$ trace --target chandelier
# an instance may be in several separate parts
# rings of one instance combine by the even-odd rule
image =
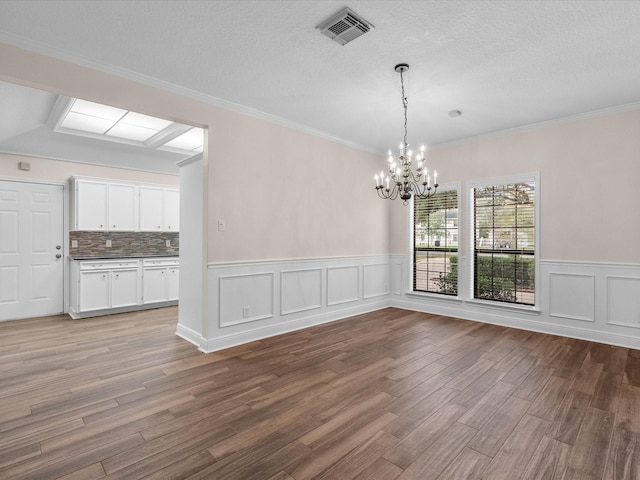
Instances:
[[[402,63],[395,66],[395,71],[400,73],[402,92],[402,101],[404,112],[404,141],[400,144],[398,157],[394,157],[390,149],[388,153],[388,171],[386,176],[382,170],[375,176],[376,190],[380,198],[394,200],[399,197],[406,206],[412,197],[423,199],[428,198],[435,194],[438,186],[437,181],[437,171],[433,171],[433,184],[425,162],[425,146],[421,147],[419,152],[412,152],[407,141],[407,114],[408,102],[405,93],[403,74],[410,68],[408,64]],[[415,170],[411,164],[416,163]]]

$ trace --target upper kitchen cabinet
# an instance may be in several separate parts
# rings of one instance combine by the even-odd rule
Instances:
[[[175,188],[102,180],[71,177],[72,229],[84,231],[179,231],[179,190]]]
[[[72,200],[74,217],[73,230],[103,231],[134,231],[136,226],[136,186],[131,184],[124,184],[72,178]]]
[[[139,220],[139,231],[179,231],[179,190],[171,188],[164,188],[145,186],[140,186]]]
[[[135,231],[136,223],[136,185],[114,184],[108,184],[108,229],[114,231]]]
[[[94,230],[103,231],[107,230],[107,209],[108,187],[106,183],[72,179],[72,200],[74,217],[73,228],[76,230]]]

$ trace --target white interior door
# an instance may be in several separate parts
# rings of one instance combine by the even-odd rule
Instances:
[[[0,181],[0,320],[7,320],[63,313],[64,250],[63,245],[63,186],[7,181]]]

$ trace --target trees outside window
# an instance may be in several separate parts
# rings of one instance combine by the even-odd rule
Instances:
[[[525,182],[483,186],[473,189],[473,298],[528,305],[535,305],[535,262],[536,246],[535,229],[536,217],[535,194],[535,182]]]
[[[454,296],[458,294],[458,194],[457,190],[447,190],[438,192],[428,199],[415,199],[413,213],[414,226],[413,231],[414,258],[413,265],[413,281],[414,291],[437,293]]]

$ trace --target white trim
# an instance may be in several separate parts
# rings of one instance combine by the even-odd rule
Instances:
[[[594,268],[605,268],[640,269],[640,263],[625,263],[615,262],[593,261],[582,261],[566,260],[562,260],[544,259],[546,260],[541,260],[541,264],[560,264],[570,266],[576,266]]]
[[[322,285],[323,283],[322,278],[323,268],[309,268],[305,269],[300,269],[280,270],[280,315],[282,316],[322,308]],[[284,278],[286,274],[300,273],[299,272],[320,272],[320,280],[319,284],[320,290],[319,295],[320,303],[295,309],[285,310],[283,307],[283,288]]]
[[[496,131],[441,143],[430,145],[430,149],[439,149],[462,145],[492,138],[519,134],[565,124],[573,123],[578,121],[601,117],[613,114],[635,110],[640,108],[640,102],[634,102],[626,104],[618,105],[567,116],[506,129]]]
[[[48,156],[36,155],[32,153],[7,150],[0,150],[0,153],[8,155],[27,157],[39,159],[65,162],[104,167],[121,170],[127,170],[172,176],[179,176],[179,172],[177,173],[164,170],[155,169],[155,170],[122,166],[98,162],[92,162],[52,156]]]
[[[222,301],[218,301],[218,309],[219,327],[222,328],[249,323],[262,320],[273,318],[274,314],[274,305],[272,300],[271,304],[271,312],[267,314],[254,316],[231,321],[223,321],[222,307],[223,305]],[[257,273],[237,274],[221,276],[220,275],[218,283],[218,298],[222,299],[222,289],[224,280],[232,278],[266,276],[270,278],[271,299],[274,295],[274,290],[275,276],[274,272],[255,272]]]
[[[204,340],[201,350],[205,353],[210,353],[246,343],[278,335],[303,329],[316,325],[327,323],[378,310],[388,307],[388,302],[385,300],[374,303],[369,303],[340,310],[336,310],[329,312],[321,312],[315,315],[307,316],[302,319],[293,319],[257,327],[253,329],[242,331]]]
[[[207,94],[193,90],[168,82],[120,67],[109,65],[34,40],[5,32],[0,32],[0,42],[41,54],[94,70],[160,89],[174,94],[245,115],[305,133],[353,148],[381,156],[381,152],[364,145],[342,138],[290,120],[249,107],[238,104]]]
[[[459,309],[428,305],[421,303],[402,301],[392,301],[390,306],[409,310],[446,316],[523,330],[584,340],[630,348],[638,348],[639,341],[638,337],[628,334],[613,332],[606,332],[567,325],[551,324],[543,321],[532,319],[523,319],[512,316],[485,313],[470,312]]]
[[[177,325],[175,334],[181,338],[195,345],[201,349],[204,342],[204,338],[197,332],[179,323]]]
[[[99,62],[94,59],[80,55],[31,39],[6,32],[0,32],[0,42],[97,71],[119,77],[218,107],[289,128],[350,147],[377,155],[385,155],[386,151],[381,151],[316,129],[296,122],[200,92],[120,67]],[[476,142],[485,139],[516,134],[613,114],[634,110],[640,108],[640,101],[624,104],[515,127],[430,145],[429,149],[439,149]],[[34,85],[32,88],[41,88]]]
[[[0,177],[0,181],[16,182],[23,183],[41,184],[44,185],[61,186],[66,189],[67,183],[66,181],[54,181],[43,179],[37,179],[14,177]]]
[[[359,300],[359,297],[357,295],[353,298],[339,301],[330,302],[328,297],[329,293],[329,272],[333,270],[346,269],[355,269],[357,277],[356,280],[356,291],[359,292],[361,291],[361,274],[360,269],[358,265],[345,265],[343,266],[328,266],[326,270],[327,270],[326,280],[327,302],[326,300],[327,306],[342,305],[340,304],[351,303]]]
[[[354,255],[352,256],[318,257],[281,259],[251,260],[247,260],[210,262],[206,265],[209,269],[233,266],[259,266],[284,263],[309,263],[316,262],[341,261],[351,259],[359,259],[363,260],[368,259],[378,259],[382,256],[386,257],[386,255]]]
[[[558,272],[550,271],[548,275],[550,280],[549,283],[549,299],[553,298],[553,288],[552,277],[579,277],[591,279],[591,284],[592,296],[590,305],[592,314],[591,317],[576,315],[569,315],[558,312],[553,312],[551,303],[549,306],[549,316],[553,317],[564,318],[581,321],[595,323],[595,275],[591,274],[576,273]]]
[[[637,312],[637,318],[638,322],[637,324],[629,323],[622,323],[611,320],[612,316],[611,311],[611,280],[614,279],[631,281],[640,282],[640,277],[632,277],[617,275],[607,275],[606,278],[607,300],[607,307],[606,322],[608,325],[612,325],[640,329],[640,312]]]
[[[180,167],[179,168],[194,162],[199,161],[203,159],[203,152],[196,154],[183,160],[176,162],[176,166]]]
[[[72,319],[77,320],[93,317],[122,313],[144,310],[155,309],[165,307],[178,305],[178,300],[171,301],[167,301],[152,303],[135,305],[97,310],[92,310],[81,312],[77,312],[71,308],[68,313]]]
[[[409,276],[409,284],[414,294],[424,294],[447,297],[451,295],[441,295],[436,292],[425,292],[415,290],[414,279],[414,273],[413,254],[415,246],[414,241],[414,218],[415,212],[414,207],[415,197],[412,197],[410,201],[409,228],[409,251],[412,255],[409,271],[405,274]],[[458,245],[457,250],[458,258],[461,259],[462,247],[461,249],[463,235],[461,234],[463,223],[464,214],[462,206],[462,200],[463,188],[461,182],[450,182],[439,186],[438,192],[456,191],[457,197],[458,223]],[[458,294],[455,298],[460,298],[461,286],[460,263],[459,261],[458,282]]]
[[[535,238],[534,261],[534,304],[531,308],[535,311],[540,310],[540,262],[541,240],[540,231],[541,219],[540,194],[541,188],[540,175],[539,171],[534,173],[519,174],[497,177],[469,180],[465,182],[465,193],[467,197],[467,212],[469,217],[466,223],[468,244],[464,252],[465,258],[469,258],[468,275],[466,279],[469,283],[465,292],[462,292],[466,301],[482,301],[473,297],[474,285],[474,273],[471,267],[475,242],[475,233],[473,224],[474,212],[474,202],[473,189],[499,185],[533,182],[535,186],[534,193],[534,211],[535,219],[534,232]],[[509,304],[509,308],[519,308],[517,304]],[[459,275],[460,273],[461,262],[459,262]],[[496,304],[504,303],[496,301]]]

